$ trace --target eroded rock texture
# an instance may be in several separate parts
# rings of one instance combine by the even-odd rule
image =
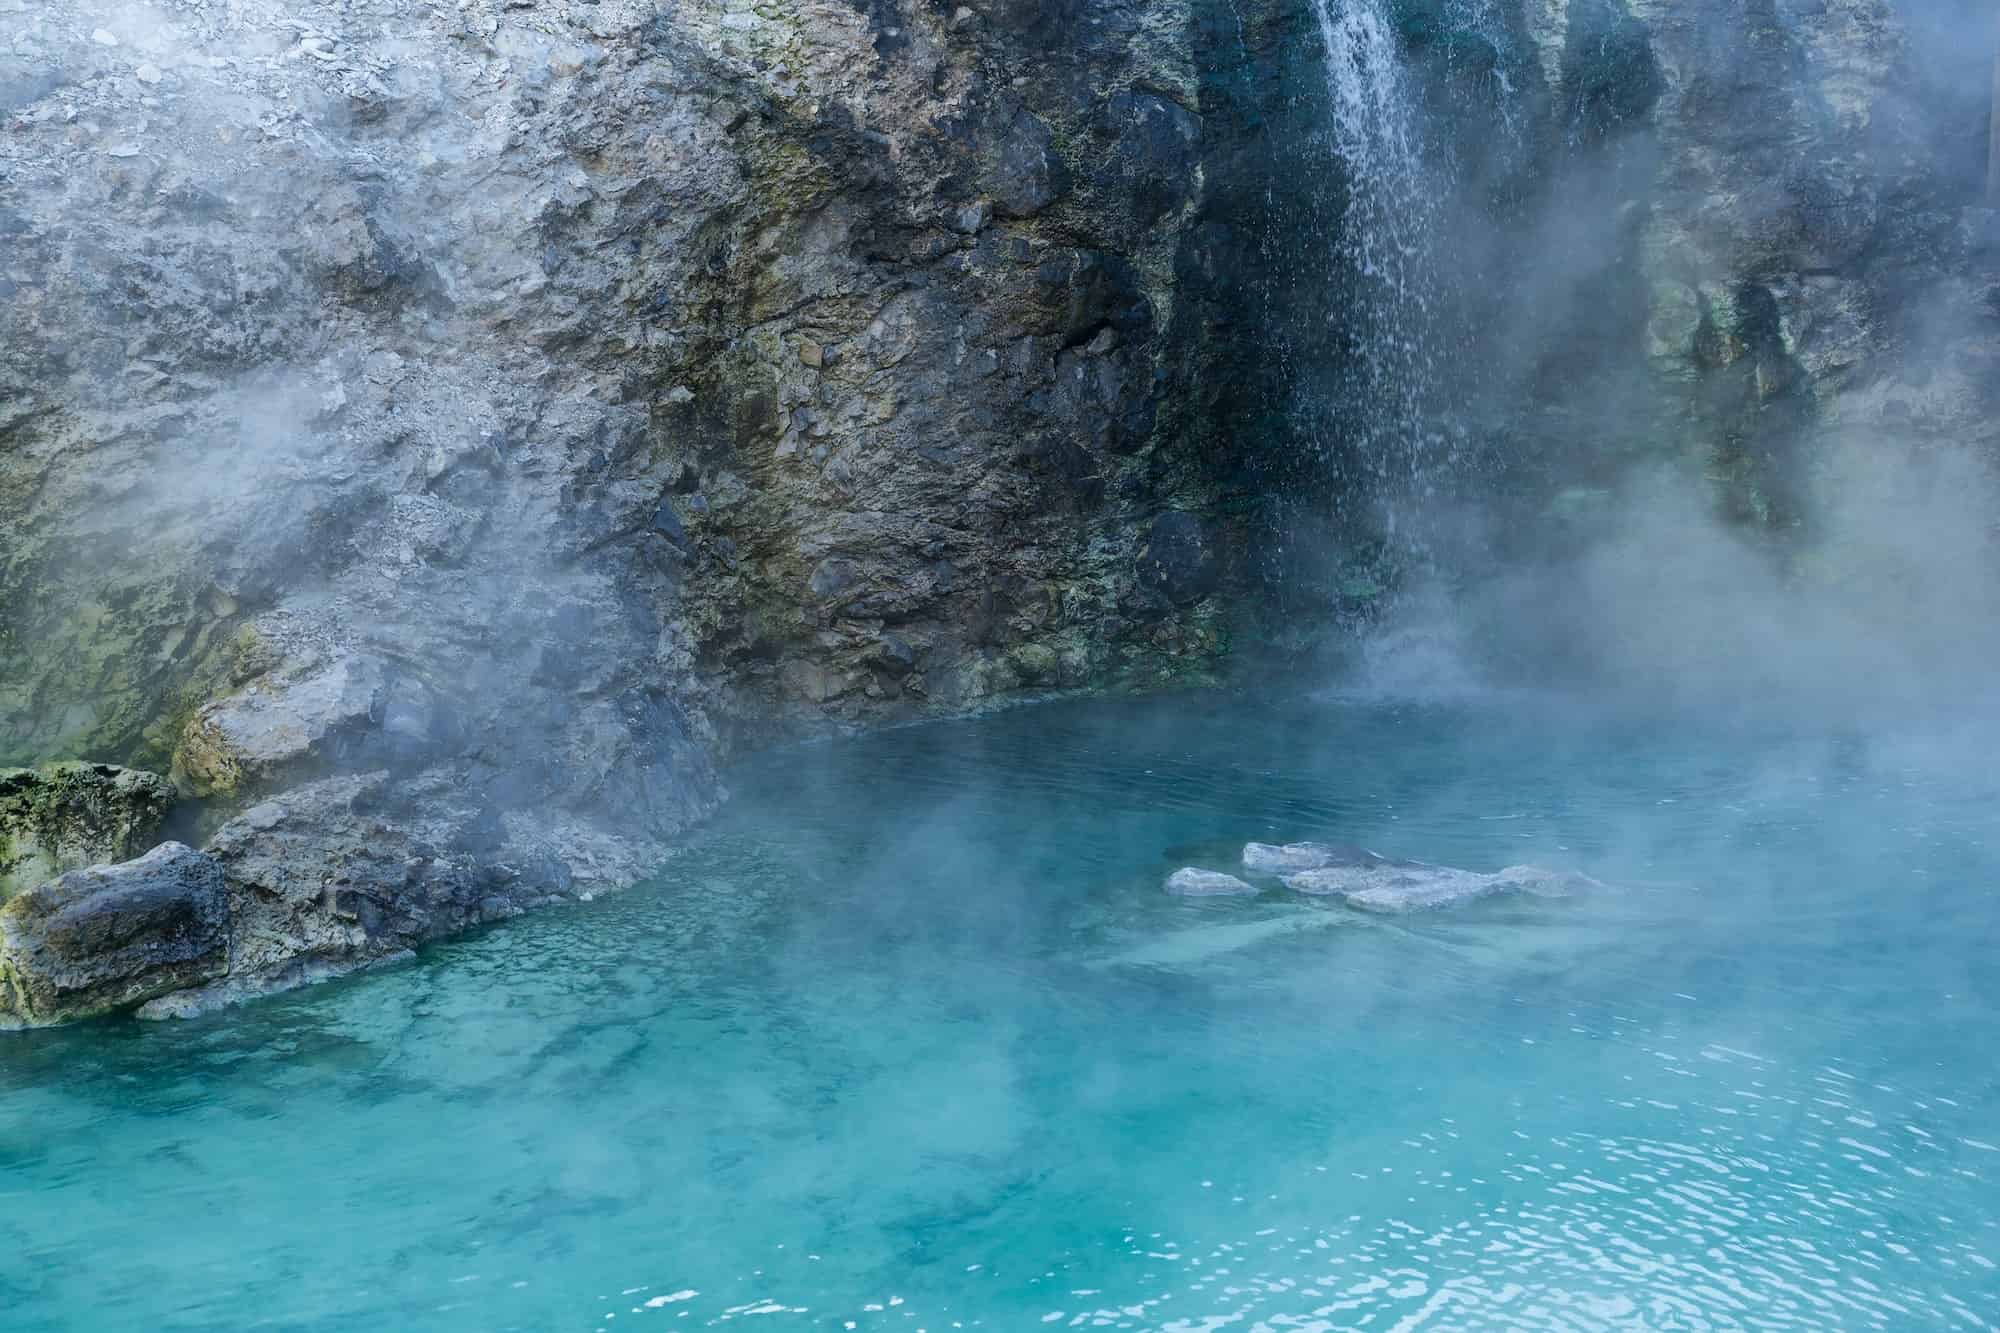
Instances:
[[[1618,425],[1641,447],[1675,433],[1708,467],[1729,518],[1782,528],[1812,521],[1811,477],[1854,448],[1889,453],[1938,441],[1987,451],[1994,443],[2000,329],[1984,299],[1993,279],[1993,232],[1984,181],[1992,47],[1991,15],[1947,0],[1769,0],[1749,4],[1573,1],[1529,6],[1528,24],[1553,73],[1552,89],[1572,137],[1591,142],[1577,169],[1617,192],[1595,230],[1608,262],[1592,293],[1624,328],[1634,302],[1644,309],[1636,348],[1622,327],[1601,353],[1647,369],[1662,393],[1664,420],[1638,411]],[[1637,284],[1618,291],[1613,262]]]
[[[0,902],[68,871],[136,857],[153,846],[175,797],[170,785],[156,775],[109,765],[72,762],[39,769],[0,769]]]
[[[233,880],[262,886],[232,948],[238,968],[377,948],[636,872],[718,799],[713,762],[736,738],[970,707],[1023,692],[1199,678],[1222,649],[1214,488],[1180,445],[1176,257],[1203,192],[1189,0],[723,3],[323,3],[26,5],[0,0],[14,44],[0,55],[0,761],[82,756],[167,769],[205,808]],[[371,871],[337,885],[317,865],[422,862],[416,914]],[[328,782],[369,783],[370,829]]]
[[[0,910],[0,1024],[49,1024],[113,1011],[220,977],[229,965],[227,926],[230,906],[221,869],[211,857],[171,841],[130,862],[75,871],[13,897]]]

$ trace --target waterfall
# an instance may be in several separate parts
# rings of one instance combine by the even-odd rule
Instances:
[[[1458,695],[1472,688],[1462,628],[1448,594],[1452,566],[1464,562],[1466,533],[1456,530],[1455,493],[1480,461],[1467,439],[1459,408],[1478,371],[1454,354],[1465,340],[1451,325],[1465,307],[1453,287],[1460,258],[1448,250],[1453,192],[1461,187],[1450,151],[1427,142],[1420,78],[1408,65],[1386,0],[1311,0],[1322,40],[1335,170],[1347,189],[1334,237],[1336,271],[1351,274],[1351,300],[1334,315],[1351,340],[1325,420],[1342,433],[1384,537],[1395,586],[1390,597],[1371,606],[1374,622],[1364,638],[1357,681],[1362,690],[1431,697]],[[1517,150],[1523,142],[1504,62],[1512,42],[1493,0],[1450,0],[1445,9],[1444,57],[1455,61],[1458,43],[1483,43],[1495,56],[1490,93],[1500,139]]]
[[[1356,278],[1355,308],[1344,315],[1358,333],[1352,356],[1354,371],[1337,409],[1359,444],[1361,460],[1380,495],[1391,533],[1408,527],[1415,507],[1434,490],[1439,468],[1448,465],[1446,438],[1431,408],[1440,374],[1431,327],[1436,295],[1435,251],[1439,187],[1425,154],[1412,90],[1382,0],[1311,0],[1323,41],[1325,74],[1332,112],[1332,144],[1348,189],[1334,244]]]
[[[1428,502],[1470,463],[1454,407],[1470,368],[1452,363],[1452,311],[1457,305],[1446,218],[1455,191],[1463,191],[1449,146],[1428,142],[1423,93],[1409,65],[1387,0],[1310,0],[1320,34],[1330,113],[1330,149],[1346,195],[1333,235],[1337,270],[1351,275],[1352,298],[1336,316],[1353,341],[1326,415],[1353,444],[1366,481],[1398,546],[1420,555],[1427,544],[1419,527]],[[1434,49],[1447,62],[1482,61],[1489,81],[1479,110],[1495,117],[1490,139],[1508,159],[1527,151],[1523,110],[1509,71],[1518,44],[1496,0],[1446,0]]]

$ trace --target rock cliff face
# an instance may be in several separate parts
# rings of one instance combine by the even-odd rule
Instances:
[[[1994,38],[1991,13],[1958,0],[1526,0],[1381,0],[1374,12],[1394,28],[1432,215],[1377,239],[1428,257],[1406,324],[1424,344],[1404,365],[1434,459],[1387,497],[1366,450],[1382,433],[1367,375],[1358,255],[1335,242],[1353,192],[1325,126],[1336,113],[1311,0],[1263,0],[1209,36],[1204,72],[1208,198],[1195,252],[1224,295],[1210,309],[1242,316],[1208,343],[1202,385],[1252,480],[1277,558],[1251,562],[1298,623],[1329,628],[1336,652],[1352,643],[1351,627],[1410,612],[1398,589],[1440,585],[1448,649],[1545,684],[1558,667],[1599,683],[1676,651],[1705,600],[1704,629],[1732,641],[1712,658],[1776,655],[1811,631],[1856,649],[1856,626],[1938,657],[2000,611],[1968,567],[1994,553],[1979,506],[1991,499],[2000,413],[2000,256],[1985,178]],[[1811,609],[1776,629],[1784,605]]]
[[[418,8],[384,2],[45,6],[0,0],[13,45],[0,51],[0,762],[86,757],[168,769],[215,821],[257,804],[259,827],[230,826],[221,845],[290,840],[257,881],[292,905],[298,950],[362,956],[429,930],[373,925],[409,914],[457,923],[629,879],[718,798],[712,763],[738,737],[967,708],[1026,692],[1200,678],[1224,647],[1213,483],[1188,446],[1176,263],[1203,191],[1189,0],[976,0],[972,4],[614,0]],[[312,784],[356,774],[401,793],[369,818],[448,839],[406,849],[453,889],[333,886],[328,866],[375,832]]]
[[[1486,622],[1520,662],[1546,678],[1551,640],[1579,643],[1578,669],[1713,699],[1750,692],[1857,708],[1928,706],[1978,690],[2000,615],[1991,577],[2000,415],[2000,258],[1985,176],[1995,34],[1991,12],[1950,0],[1754,0],[1750,3],[1571,0],[1526,6],[1523,25],[1546,79],[1554,147],[1511,225],[1509,253],[1543,257],[1519,279],[1535,299],[1506,312],[1525,357],[1500,357],[1493,414],[1510,455],[1492,489],[1515,492],[1495,565],[1542,561],[1536,582],[1512,576]]]
[[[1724,4],[1558,0],[1529,7],[1528,24],[1554,73],[1556,101],[1617,160],[1627,211],[1615,253],[1641,277],[1641,343],[1618,354],[1648,369],[1661,392],[1665,420],[1634,418],[1642,431],[1676,436],[1709,467],[1724,509],[1737,520],[1781,527],[1809,522],[1811,476],[1846,446],[1947,441],[1985,451],[1993,444],[1999,325],[1985,298],[1993,279],[1991,214],[1984,207],[1990,69],[1995,38],[1990,14],[1946,0],[1769,0]]]

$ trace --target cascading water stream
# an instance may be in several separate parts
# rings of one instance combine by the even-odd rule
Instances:
[[[1524,110],[1508,66],[1516,55],[1516,41],[1496,0],[1446,0],[1443,11],[1446,22],[1453,32],[1467,35],[1490,48],[1494,59],[1490,75],[1502,132],[1508,147],[1517,152],[1525,148]]]
[[[1356,277],[1356,308],[1346,314],[1358,331],[1353,360],[1358,373],[1340,405],[1358,439],[1360,456],[1378,492],[1390,533],[1407,532],[1412,508],[1434,489],[1446,446],[1433,409],[1439,374],[1432,325],[1436,302],[1435,245],[1439,184],[1424,154],[1415,101],[1397,47],[1395,30],[1377,0],[1311,0],[1321,34],[1332,121],[1332,145],[1349,188],[1335,243]]]
[[[1461,187],[1450,153],[1428,140],[1420,81],[1409,66],[1386,0],[1311,0],[1320,35],[1330,113],[1330,145],[1347,192],[1334,237],[1338,271],[1351,274],[1353,300],[1336,316],[1352,331],[1351,370],[1332,407],[1332,418],[1353,441],[1388,533],[1404,550],[1421,556],[1427,545],[1419,520],[1452,476],[1466,464],[1453,408],[1464,367],[1451,365],[1446,310],[1454,305],[1446,217],[1453,191]],[[1499,140],[1516,152],[1524,144],[1519,102],[1506,69],[1515,40],[1492,0],[1447,0],[1439,46],[1448,62],[1486,57]]]
[[[1347,194],[1334,239],[1336,271],[1350,274],[1352,300],[1334,316],[1351,332],[1348,359],[1325,421],[1346,436],[1398,585],[1392,598],[1372,606],[1374,623],[1362,643],[1363,678],[1372,689],[1454,695],[1469,688],[1459,622],[1449,605],[1450,563],[1449,498],[1475,464],[1455,407],[1463,399],[1468,368],[1454,358],[1447,311],[1458,308],[1446,222],[1452,191],[1459,185],[1451,156],[1427,141],[1418,75],[1409,67],[1385,0],[1311,0],[1320,33],[1331,120],[1331,145]],[[1445,8],[1445,58],[1455,60],[1460,41],[1491,50],[1501,135],[1518,148],[1521,139],[1512,91],[1499,58],[1512,44],[1491,0],[1454,0]]]

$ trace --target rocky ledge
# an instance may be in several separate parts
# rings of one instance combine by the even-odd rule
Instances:
[[[72,871],[8,900],[0,910],[0,1024],[41,1026],[126,1008],[222,976],[229,964],[228,900],[222,868],[213,858],[171,841],[128,863]]]
[[[41,1026],[145,1005],[146,1017],[187,1016],[226,1003],[404,957],[418,944],[542,906],[630,884],[668,853],[665,843],[638,836],[613,836],[556,813],[493,815],[446,775],[348,774],[302,785],[253,805],[215,830],[201,851],[168,841],[132,859],[27,879],[28,866],[127,855],[158,826],[172,790],[154,774],[65,765],[42,775],[0,775],[0,781],[41,793],[29,808],[51,831],[39,845],[56,851],[15,865],[20,882],[0,904],[0,1024]]]

